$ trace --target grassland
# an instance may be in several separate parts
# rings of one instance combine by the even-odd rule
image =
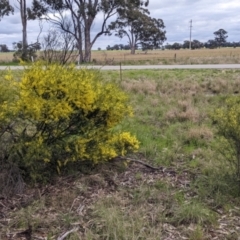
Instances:
[[[118,71],[102,72],[106,81],[113,81],[120,85],[128,94],[136,115],[132,119],[126,119],[119,127],[126,129],[136,134],[141,143],[140,152],[127,158],[142,161],[161,168],[154,170],[134,161],[123,162],[120,158],[113,160],[110,164],[97,166],[90,170],[86,168],[80,168],[69,176],[61,176],[53,183],[42,187],[28,188],[25,194],[9,199],[2,198],[0,206],[0,239],[18,239],[31,236],[25,239],[55,239],[66,234],[61,239],[75,240],[79,239],[126,240],[187,239],[194,240],[217,239],[238,239],[240,235],[240,207],[239,186],[231,162],[234,158],[225,142],[216,134],[216,130],[210,116],[214,113],[215,109],[224,104],[224,99],[233,94],[238,95],[240,90],[240,70],[144,70],[136,71],[124,71],[120,81]]]
[[[94,51],[92,55],[93,61],[99,64],[117,64],[121,62],[124,64],[162,64],[160,65],[169,64],[197,64],[232,63],[240,63],[240,48],[223,48],[219,49],[211,49],[189,50],[158,50],[145,52],[141,51],[137,51],[135,55],[131,55],[128,51]]]
[[[126,65],[130,64],[162,64],[160,65],[169,64],[217,64],[230,63],[234,64],[236,63],[240,63],[240,48],[220,48],[218,49],[211,49],[189,50],[157,50],[145,52],[138,50],[135,55],[131,55],[129,51],[103,51],[92,51],[92,62],[96,64],[107,65],[112,65],[121,63]],[[0,53],[0,64],[5,64],[6,66],[10,62],[12,65],[13,53]],[[76,57],[77,60],[77,54]]]

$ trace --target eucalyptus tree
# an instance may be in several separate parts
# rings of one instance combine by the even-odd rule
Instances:
[[[15,5],[15,9],[16,7],[20,12],[22,27],[22,37],[23,55],[23,59],[27,48],[27,22],[28,18],[27,17],[27,13],[26,0],[17,0],[17,5]],[[5,15],[9,15],[10,13],[14,13],[14,7],[10,4],[9,0],[1,0],[0,3],[0,21]]]
[[[163,29],[165,28],[163,20],[150,17],[150,14],[147,8],[149,2],[148,1],[144,2],[141,2],[139,6],[137,6],[128,1],[124,9],[120,9],[119,14],[117,20],[112,22],[109,27],[110,30],[109,35],[111,35],[111,32],[114,31],[116,36],[122,38],[127,37],[131,50],[131,54],[135,54],[136,46],[141,45],[143,50],[159,48],[166,39],[166,33]]]
[[[108,20],[115,16],[117,19],[121,13],[128,4],[132,4],[136,8],[140,8],[144,4],[148,5],[148,0],[58,0],[60,1],[52,0],[33,0],[31,11],[34,17],[43,18],[52,23],[62,30],[67,32],[73,35],[75,39],[78,50],[80,62],[87,62],[91,61],[91,50],[94,44],[99,37],[110,32],[110,29],[108,24]],[[98,29],[93,33],[94,24],[98,26]]]
[[[219,29],[219,30],[214,32],[215,38],[215,40],[219,47],[224,45],[226,42],[227,36],[228,38],[227,33],[227,31],[223,29]]]
[[[27,7],[27,0],[16,0],[15,4],[10,4],[10,0],[0,0],[0,20],[5,16],[9,15],[11,13],[13,14],[17,10],[19,11],[21,20],[22,28],[22,41],[19,42],[20,45],[21,43],[21,52],[20,56],[23,60],[27,60],[28,43],[27,38],[27,21],[31,19],[29,16],[30,11]],[[32,1],[28,1],[29,4]],[[12,3],[14,2],[13,0]]]
[[[28,21],[27,11],[26,0],[17,0],[18,4],[18,7],[16,8],[19,8],[20,12],[22,27],[22,54],[21,58],[24,60],[27,60],[27,48],[28,44],[27,37],[27,19]]]

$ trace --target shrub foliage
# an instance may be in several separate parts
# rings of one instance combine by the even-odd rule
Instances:
[[[105,82],[97,71],[83,69],[79,70],[72,66],[63,66],[56,64],[48,65],[38,62],[29,67],[24,70],[21,80],[17,81],[9,72],[2,81],[1,92],[6,83],[15,90],[14,97],[7,99],[1,99],[0,127],[1,135],[1,140],[5,139],[5,144],[1,146],[4,158],[18,165],[25,175],[34,180],[42,180],[43,177],[50,176],[56,169],[58,172],[69,163],[79,161],[89,161],[95,164],[103,161],[107,161],[117,156],[126,154],[137,150],[139,143],[137,139],[128,132],[121,132],[116,126],[127,116],[132,116],[132,110],[128,103],[128,98],[126,94],[115,85]]]
[[[234,97],[229,97],[226,101],[226,102],[225,106],[216,110],[213,118],[216,123],[217,129],[218,129],[218,133],[226,139],[228,143],[225,147],[232,148],[234,154],[232,157],[234,161],[233,162],[236,168],[237,177],[240,178],[240,97],[238,96],[232,96]]]

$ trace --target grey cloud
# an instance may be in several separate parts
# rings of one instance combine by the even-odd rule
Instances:
[[[228,41],[240,41],[240,20],[239,16],[240,8],[240,1],[238,0],[190,0],[150,0],[149,9],[152,17],[163,19],[166,29],[167,42],[171,43],[174,42],[182,42],[187,39],[189,39],[189,22],[192,18],[193,23],[192,34],[193,39],[196,39],[202,41],[206,41],[214,38],[213,32],[221,28],[225,29],[228,33]],[[4,18],[0,23],[0,43],[4,43],[11,47],[13,39],[20,40],[21,38],[21,26],[20,17],[18,11],[16,10],[15,14]],[[100,37],[96,42],[93,48],[96,49],[99,47],[105,49],[107,45],[112,45],[118,43],[127,44],[127,38],[122,39],[116,38],[113,33],[112,37],[106,36]],[[39,32],[38,21],[28,21],[28,36],[29,42],[34,42]],[[101,16],[98,16],[98,18],[95,22],[93,29],[92,35],[94,35],[100,27],[101,20]],[[48,24],[45,24],[45,29],[48,29]],[[28,0],[29,4],[32,0]],[[10,0],[14,2],[16,0]]]
[[[177,1],[169,0],[161,0],[163,1],[155,0],[150,1],[150,11],[154,17],[162,18],[165,23],[166,27],[168,42],[173,42],[177,41],[180,42],[188,38],[189,34],[189,22],[192,18],[193,22],[193,28],[192,30],[193,38],[203,41],[214,38],[213,32],[220,28],[224,28],[225,30],[229,32],[229,36],[228,40],[235,41],[239,40],[239,33],[237,34],[239,23],[240,2],[236,0],[229,0],[227,4],[225,0],[211,0],[213,1],[205,0],[200,0],[196,1],[188,0]]]

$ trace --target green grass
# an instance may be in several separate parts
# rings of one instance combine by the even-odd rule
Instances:
[[[8,62],[2,61],[1,63],[0,61],[0,66],[19,66],[19,63],[17,62],[12,62],[14,61]]]
[[[54,185],[45,187],[46,194],[41,195],[41,189],[35,189],[37,200],[28,202],[27,206],[20,207],[6,213],[9,220],[8,224],[0,225],[3,240],[7,232],[20,231],[27,228],[29,221],[33,227],[33,236],[43,236],[53,239],[79,225],[79,230],[68,235],[67,239],[101,239],[122,240],[145,239],[149,240],[162,239],[188,239],[197,240],[217,238],[218,239],[229,239],[240,234],[235,228],[240,220],[240,209],[239,184],[236,179],[231,163],[232,151],[221,151],[228,145],[217,136],[215,127],[212,123],[211,116],[216,108],[222,106],[226,97],[237,93],[240,86],[240,70],[130,70],[123,73],[121,82],[118,71],[103,72],[103,78],[107,81],[115,81],[125,91],[129,93],[129,100],[134,110],[134,118],[126,119],[119,127],[130,131],[135,134],[141,143],[140,152],[129,157],[144,161],[154,166],[163,166],[165,171],[152,171],[141,165],[129,162],[128,168],[120,162],[114,162],[96,167],[84,174],[78,171],[71,177],[60,178]]]

